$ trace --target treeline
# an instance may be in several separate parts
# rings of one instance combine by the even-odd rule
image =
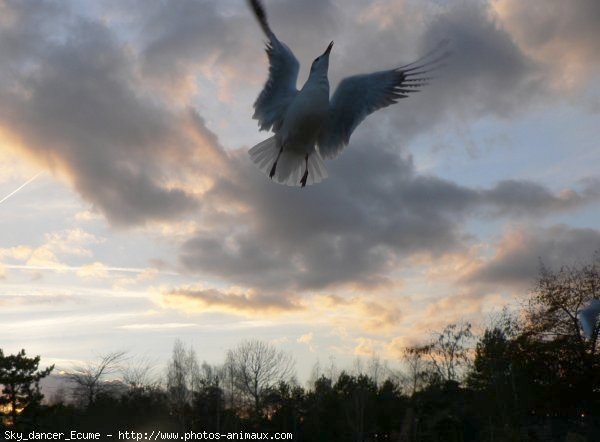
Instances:
[[[53,368],[38,370],[39,358],[28,358],[24,352],[6,356],[0,350],[0,383],[3,387],[0,403],[4,428],[45,431],[75,430],[108,432],[121,430],[150,431],[154,430],[231,432],[256,430],[293,433],[296,441],[444,441],[600,441],[600,361],[597,322],[589,339],[582,331],[578,318],[580,311],[592,300],[600,297],[600,265],[597,259],[594,263],[552,271],[542,268],[536,285],[516,312],[505,311],[492,321],[480,336],[475,336],[469,323],[451,324],[437,334],[425,345],[404,349],[402,370],[392,370],[375,359],[367,368],[348,371],[317,370],[306,388],[294,381],[292,356],[262,341],[245,341],[228,351],[223,365],[200,364],[194,350],[176,341],[163,381],[157,381],[151,366],[142,362],[132,364],[123,353],[111,353],[84,367],[74,367],[67,376],[73,389],[43,401],[38,384]]]

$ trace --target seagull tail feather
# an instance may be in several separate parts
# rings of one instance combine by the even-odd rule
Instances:
[[[253,163],[265,174],[269,174],[271,168],[277,157],[280,147],[276,136],[272,136],[251,148],[248,152]]]
[[[301,186],[301,179],[306,167],[305,157],[301,154],[293,151],[284,150],[280,156],[273,179],[277,183],[289,186]],[[251,160],[259,169],[264,174],[268,176],[279,153],[280,145],[278,138],[273,136],[257,144],[249,150],[249,155]],[[309,157],[308,162],[308,176],[306,184],[309,185],[318,183],[325,179],[328,175],[323,160],[318,151],[314,151]]]

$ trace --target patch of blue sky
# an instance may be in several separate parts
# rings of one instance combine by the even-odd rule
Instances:
[[[440,130],[420,137],[412,143],[411,148],[415,156],[415,165],[419,171],[432,174],[471,187],[491,187],[500,181],[508,179],[528,179],[547,186],[556,191],[577,185],[579,180],[599,175],[596,164],[600,164],[600,151],[596,135],[599,116],[582,107],[565,103],[557,107],[543,108],[505,120],[488,117],[475,122],[463,131],[455,130],[440,134]]]

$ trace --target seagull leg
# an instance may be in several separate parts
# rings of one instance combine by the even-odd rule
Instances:
[[[308,175],[308,160],[309,156],[310,155],[306,154],[305,159],[306,169],[302,178],[300,182],[301,183],[301,187],[305,187]]]
[[[282,145],[274,163],[272,167],[270,172],[269,177],[270,178],[272,179],[275,173],[277,164],[281,154],[282,154],[283,148],[284,147],[283,144]]]

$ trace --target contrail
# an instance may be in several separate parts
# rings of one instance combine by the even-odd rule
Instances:
[[[51,266],[46,266],[11,264],[4,264],[3,268],[21,270],[60,271],[77,271],[85,269],[87,266],[71,266],[67,265]],[[132,273],[142,273],[145,271],[155,269],[149,268],[141,268],[119,267],[107,267],[109,266],[101,268],[109,272]],[[157,271],[160,275],[179,276],[179,273],[170,271]]]
[[[7,200],[8,199],[27,185],[36,179],[43,171],[41,171],[29,179],[24,183],[16,189],[10,193],[0,200],[0,204]]]

